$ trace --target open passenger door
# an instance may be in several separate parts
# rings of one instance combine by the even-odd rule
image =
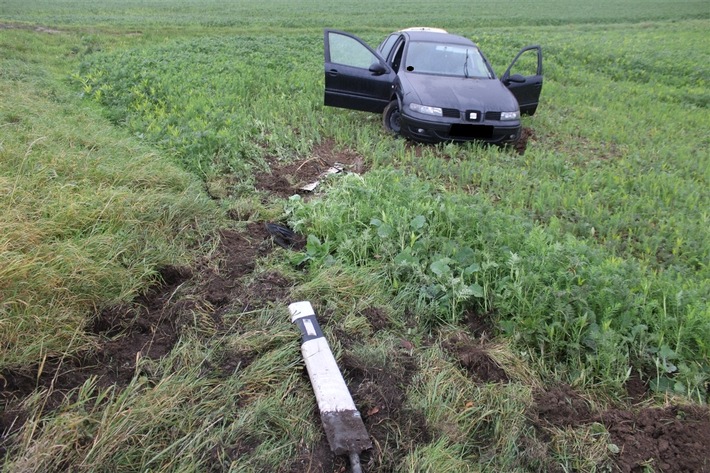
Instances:
[[[516,98],[520,108],[521,114],[534,115],[538,105],[543,83],[542,68],[542,51],[539,45],[524,47],[518,54],[500,79],[503,83],[513,94]]]
[[[344,32],[325,29],[324,34],[325,74],[325,84],[324,105],[363,111],[381,113],[390,101],[392,96],[392,87],[396,74],[381,56],[363,41],[355,36]]]

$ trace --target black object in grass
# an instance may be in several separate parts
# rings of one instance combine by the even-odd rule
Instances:
[[[296,234],[288,227],[272,223],[265,223],[265,227],[267,231],[272,237],[274,242],[281,247],[287,249],[293,248],[298,242],[300,240]]]

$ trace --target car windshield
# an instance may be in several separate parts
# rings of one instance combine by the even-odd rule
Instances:
[[[410,42],[406,58],[406,71],[413,72],[471,78],[493,78],[492,74],[478,49],[472,45],[467,45],[427,42]]]

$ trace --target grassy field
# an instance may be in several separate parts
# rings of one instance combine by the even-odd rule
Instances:
[[[180,0],[111,2],[9,0],[0,7],[0,376],[3,385],[0,448],[4,471],[344,471],[347,461],[329,453],[286,304],[300,299],[312,301],[376,447],[363,456],[366,471],[706,471],[710,458],[692,443],[710,439],[710,416],[706,407],[710,385],[710,150],[708,4],[702,1],[652,2],[633,0],[597,3],[555,0],[535,3],[451,0],[436,3],[407,0],[386,7],[374,2],[233,2]],[[545,80],[539,112],[524,122],[530,133],[525,153],[473,144],[416,145],[387,135],[377,115],[323,108],[322,27],[348,29],[375,45],[390,31],[413,24],[443,27],[477,41],[499,74],[523,45],[543,45]],[[327,180],[314,196],[292,196],[299,178],[314,161],[357,161],[357,171]],[[288,224],[307,240],[297,251],[273,247],[261,224],[276,221]],[[634,415],[660,419],[653,436]],[[628,421],[642,426],[632,433],[619,426]]]

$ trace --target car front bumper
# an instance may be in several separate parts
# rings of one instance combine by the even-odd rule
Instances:
[[[448,141],[479,141],[496,144],[515,143],[520,137],[522,126],[519,120],[508,122],[494,121],[468,122],[459,120],[447,121],[436,121],[428,120],[402,113],[401,118],[401,134],[416,141],[434,143]]]

